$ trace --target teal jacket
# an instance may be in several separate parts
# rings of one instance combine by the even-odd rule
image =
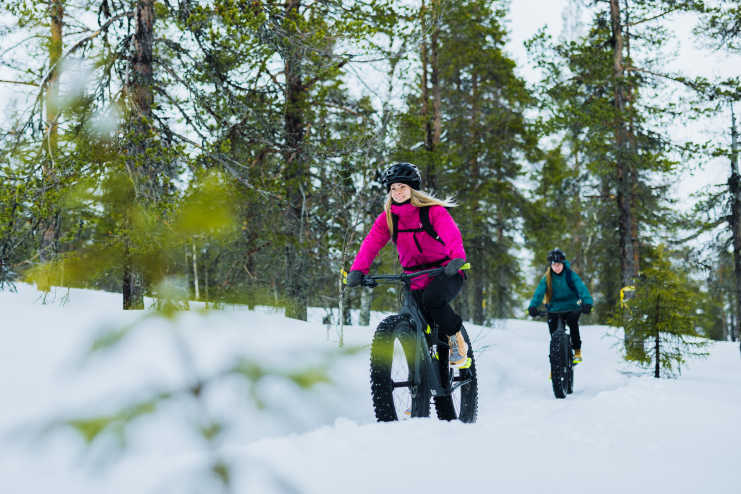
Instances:
[[[587,288],[578,275],[570,269],[570,263],[564,260],[564,269],[559,276],[551,271],[552,295],[550,301],[546,306],[549,312],[562,312],[579,311],[582,307],[577,303],[580,299],[584,305],[593,305],[593,300]],[[544,296],[546,292],[546,278],[544,275],[540,281],[530,302],[530,307],[538,307],[543,301]],[[567,284],[567,272],[569,272],[577,293]]]

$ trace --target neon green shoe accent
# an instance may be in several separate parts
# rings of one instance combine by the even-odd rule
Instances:
[[[431,328],[429,324],[428,324],[426,329],[425,331],[427,335],[431,334]]]
[[[439,353],[436,351],[433,356],[434,359],[439,360]]]
[[[470,263],[466,263],[462,266],[461,266],[460,270],[470,270],[471,268],[471,267]]]
[[[455,368],[461,369],[465,369],[470,368],[472,364],[472,360],[471,358],[467,358],[465,363],[460,366],[456,366]]]

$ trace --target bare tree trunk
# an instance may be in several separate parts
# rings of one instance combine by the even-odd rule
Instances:
[[[345,306],[345,292],[342,279],[340,276],[338,279],[338,291],[339,295],[338,300],[338,335],[339,339],[338,346],[343,348],[344,344],[344,326],[345,316],[344,314],[346,309]]]
[[[629,159],[627,155],[628,133],[625,120],[626,96],[623,56],[624,43],[619,0],[610,0],[610,4],[613,40],[613,51],[614,103],[616,112],[615,119],[616,161],[618,185],[617,190],[617,202],[620,218],[619,228],[620,234],[621,258],[621,273],[623,286],[632,285],[637,272],[632,237],[634,231],[632,210],[631,206],[632,184]]]
[[[361,289],[360,294],[360,310],[358,324],[361,326],[369,326],[370,322],[370,316],[373,291],[368,289]]]
[[[434,152],[439,143],[442,130],[441,103],[441,93],[439,79],[439,38],[440,26],[438,19],[440,12],[439,0],[432,0],[429,11],[423,0],[420,11],[423,37],[421,45],[422,79],[422,112],[425,125],[425,149],[430,153]],[[426,188],[436,189],[436,174],[432,163],[428,162],[423,172],[423,179]],[[429,38],[429,46],[427,36],[428,28],[430,33]],[[428,19],[431,24],[428,27]]]
[[[285,225],[287,242],[285,251],[287,296],[286,316],[305,321],[307,317],[308,291],[306,274],[305,235],[305,197],[308,173],[304,146],[305,130],[305,111],[307,95],[307,88],[304,83],[303,78],[301,46],[293,40],[287,40],[284,55],[284,65],[286,84],[284,126],[286,145],[284,156],[285,161],[284,180],[288,202]],[[286,3],[285,12],[286,26],[291,25],[298,16],[301,4],[300,0],[290,0]],[[296,28],[287,28],[293,32]]]
[[[735,331],[737,318],[736,315],[736,293],[729,293],[729,308],[730,308],[728,316],[729,331],[730,341],[735,342],[736,340],[736,336]]]
[[[731,175],[728,182],[731,196],[731,213],[730,226],[732,231],[734,264],[735,282],[735,312],[737,316],[732,332],[735,333],[736,337],[741,337],[741,297],[741,186],[738,165],[737,145],[738,147],[735,114],[731,106],[732,124]]]
[[[197,263],[197,251],[196,247],[195,242],[192,242],[192,260],[194,291],[195,299],[199,300],[200,296],[199,295],[199,285]]]
[[[660,341],[659,322],[660,300],[660,295],[657,294],[656,309],[655,323],[654,324],[656,334],[655,335],[655,378],[660,378]]]
[[[619,0],[610,0],[610,9],[613,40],[613,71],[615,118],[614,124],[615,142],[615,151],[617,186],[617,203],[619,218],[619,240],[621,252],[621,283],[623,287],[633,285],[637,274],[637,268],[635,246],[633,235],[638,231],[634,223],[633,210],[633,177],[628,149],[629,141],[629,134],[626,121],[626,107],[627,97],[625,83],[625,74],[623,56],[624,45],[623,28]],[[642,344],[633,337],[632,332],[626,329],[624,337],[625,347],[640,351]]]
[[[431,85],[433,102],[432,131],[431,142],[432,146],[431,150],[435,148],[439,145],[442,128],[441,105],[441,91],[439,79],[439,38],[440,26],[439,17],[441,13],[440,0],[433,0],[433,23],[431,35],[431,75],[430,79]]]
[[[132,41],[131,80],[128,81],[127,90],[131,105],[131,131],[128,144],[129,160],[126,164],[134,183],[134,201],[152,204],[158,199],[157,179],[151,161],[147,154],[152,116],[153,88],[154,0],[138,0],[136,7],[136,31]],[[128,238],[127,240],[126,259],[124,263],[123,290],[123,310],[136,309],[143,309],[144,275]],[[131,222],[127,221],[127,230],[131,229]]]
[[[40,237],[39,242],[39,262],[48,262],[54,259],[58,248],[57,243],[59,232],[59,219],[58,208],[52,198],[57,186],[57,175],[55,164],[58,152],[59,88],[60,64],[63,47],[63,32],[64,0],[51,0],[48,7],[50,20],[49,64],[49,75],[45,88],[45,104],[46,114],[45,133],[43,146],[46,156],[42,163],[42,199],[41,218],[39,224]],[[39,284],[39,289],[47,291],[52,283],[52,279],[46,279]]]
[[[474,275],[472,280],[473,284],[472,291],[472,319],[475,324],[483,325],[485,320],[484,307],[484,286],[485,280],[482,272],[477,275]],[[475,255],[474,259],[483,259],[480,245],[475,245],[473,250]]]
[[[425,148],[430,150],[432,143],[432,129],[430,115],[430,101],[428,75],[429,67],[428,43],[426,33],[427,29],[426,25],[427,11],[425,0],[422,0],[420,11],[420,16],[422,37],[420,45],[421,69],[421,86],[422,114],[425,125]],[[428,179],[425,175],[424,180]]]

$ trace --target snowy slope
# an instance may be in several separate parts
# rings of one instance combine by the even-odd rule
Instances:
[[[444,423],[434,419],[417,419],[402,423],[378,424],[374,421],[368,385],[368,346],[372,328],[346,327],[345,342],[358,351],[337,353],[334,330],[329,341],[318,311],[306,323],[289,320],[269,309],[251,311],[230,307],[206,316],[188,312],[173,322],[156,318],[144,319],[114,348],[86,357],[90,344],[102,331],[119,328],[142,317],[141,313],[122,313],[119,295],[77,290],[56,290],[56,300],[42,306],[38,292],[23,284],[17,293],[0,292],[2,404],[0,408],[0,493],[126,493],[219,491],[207,467],[218,459],[229,465],[234,492],[376,493],[442,492],[465,488],[465,492],[567,492],[738,493],[737,445],[741,443],[738,413],[741,403],[741,361],[735,344],[714,343],[708,360],[691,362],[678,380],[655,380],[620,362],[617,345],[621,334],[604,326],[586,326],[582,332],[585,362],[576,369],[575,393],[564,400],[554,400],[547,377],[547,331],[543,322],[505,320],[490,328],[467,325],[476,347],[480,390],[479,419],[476,424]],[[72,429],[47,427],[61,419],[110,413],[135,400],[143,400],[163,390],[179,389],[216,374],[238,358],[246,358],[274,371],[252,385],[239,378],[220,379],[197,400],[184,396],[166,402],[153,413],[132,423],[123,450],[114,435],[104,436],[89,449]],[[283,375],[314,368],[327,370],[334,382],[305,390]],[[195,426],[217,420],[227,425],[216,448],[193,432]]]

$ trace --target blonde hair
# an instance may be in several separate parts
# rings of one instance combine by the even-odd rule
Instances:
[[[444,207],[454,207],[458,205],[452,197],[447,197],[446,199],[442,200],[423,192],[411,188],[411,204],[416,207],[423,207],[437,205]],[[391,210],[391,206],[393,202],[390,190],[385,201],[384,209],[386,214],[386,218],[389,231],[393,234],[393,219]]]
[[[543,304],[548,304],[552,296],[552,287],[551,270],[550,265],[546,271],[545,275],[546,283],[546,291],[543,300]]]

